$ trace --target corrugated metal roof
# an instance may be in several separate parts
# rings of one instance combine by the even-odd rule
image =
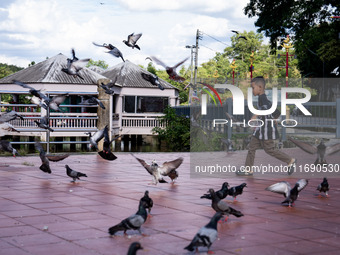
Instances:
[[[113,67],[102,72],[101,74],[105,76],[111,80],[115,80],[116,76],[120,75],[119,76],[116,82],[117,85],[121,85],[123,87],[129,87],[152,88],[158,88],[142,78],[141,73],[151,74],[151,73],[137,65],[134,64],[127,60]],[[159,78],[160,84],[166,89],[178,89],[166,81]]]
[[[106,77],[98,73],[87,68],[83,68],[79,73],[84,79],[70,75],[60,70],[63,68],[67,68],[67,57],[61,53],[53,57],[17,72],[1,79],[0,80],[0,84],[5,84],[12,83],[13,79],[26,83],[44,83],[83,84],[97,84],[97,79],[106,79]]]

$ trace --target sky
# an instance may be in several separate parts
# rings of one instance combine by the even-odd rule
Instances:
[[[79,59],[90,58],[95,61],[103,60],[111,67],[119,64],[122,60],[107,53],[105,48],[93,46],[92,41],[99,44],[110,43],[118,48],[126,59],[136,64],[148,66],[147,56],[156,56],[167,65],[172,66],[190,56],[191,50],[184,46],[195,45],[196,32],[198,28],[202,33],[202,39],[199,43],[198,58],[199,65],[214,57],[217,52],[222,52],[225,47],[230,46],[230,38],[233,34],[230,30],[247,31],[257,31],[254,25],[255,19],[251,19],[244,15],[243,10],[249,0],[209,0],[82,0],[0,0],[0,63],[11,64],[26,68],[32,60],[37,63],[61,53],[71,58],[71,48],[75,49],[76,55]],[[142,33],[142,36],[137,43],[141,50],[129,48],[123,42],[130,33]],[[190,66],[190,58],[184,65]],[[157,69],[163,68],[156,65]]]

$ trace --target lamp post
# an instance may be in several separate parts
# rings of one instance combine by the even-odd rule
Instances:
[[[232,69],[233,84],[232,82],[233,86],[234,84],[234,78],[235,70],[237,67],[235,63],[235,59],[234,59],[231,64],[230,66]]]

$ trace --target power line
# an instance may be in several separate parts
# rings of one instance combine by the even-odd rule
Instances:
[[[231,47],[231,46],[214,37],[202,31],[199,31],[203,34],[204,34],[209,37],[216,41],[225,45],[229,47]]]

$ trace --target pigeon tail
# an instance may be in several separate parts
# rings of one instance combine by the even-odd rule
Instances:
[[[116,232],[121,231],[125,231],[126,229],[126,228],[122,222],[110,228],[109,229],[108,231],[110,235],[114,235]]]
[[[237,217],[241,217],[245,215],[239,211],[234,209],[230,207],[230,214],[231,214]]]

